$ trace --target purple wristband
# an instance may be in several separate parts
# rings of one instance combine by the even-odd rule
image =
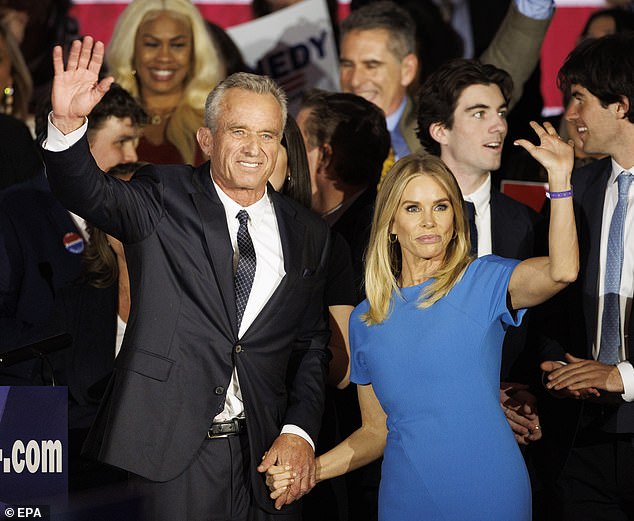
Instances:
[[[546,196],[550,199],[556,199],[572,197],[573,195],[573,191],[571,188],[570,190],[555,192],[546,192]]]

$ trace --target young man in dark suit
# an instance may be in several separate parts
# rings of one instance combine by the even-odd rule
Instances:
[[[559,73],[560,87],[573,97],[564,117],[576,125],[585,153],[609,156],[575,171],[572,180],[579,237],[581,265],[578,279],[562,301],[551,331],[559,342],[548,345],[551,350],[543,365],[546,387],[561,400],[552,400],[548,418],[553,432],[554,458],[562,464],[556,480],[558,499],[564,511],[557,519],[581,521],[634,519],[634,374],[631,341],[634,336],[634,322],[631,303],[634,292],[634,191],[630,186],[634,168],[634,36],[630,33],[584,41],[571,52]]]
[[[112,77],[97,81],[105,47],[88,37],[74,43],[65,68],[59,46],[54,49],[53,111],[50,118],[44,156],[52,189],[70,209],[86,216],[93,224],[124,242],[132,290],[130,318],[113,377],[87,443],[87,450],[104,462],[129,471],[138,490],[148,497],[147,519],[224,519],[250,521],[299,518],[298,507],[290,506],[276,511],[261,474],[273,463],[291,464],[299,473],[287,494],[297,499],[314,486],[314,441],[320,424],[328,359],[327,344],[329,334],[322,307],[330,235],[327,225],[309,211],[266,186],[274,168],[287,112],[284,93],[268,78],[242,73],[232,75],[211,91],[206,104],[205,126],[197,131],[198,143],[212,161],[197,168],[186,166],[151,166],[141,169],[129,183],[104,176],[94,162],[83,135],[86,116],[109,87]]]
[[[420,145],[416,137],[416,107],[410,93],[422,67],[425,77],[430,62],[434,61],[432,49],[418,49],[416,23],[408,11],[393,1],[369,2],[353,11],[341,24],[340,60],[339,73],[341,90],[361,96],[375,104],[384,111],[392,141],[395,160],[414,152],[420,152]],[[509,6],[507,14],[495,36],[480,58],[483,62],[490,63],[509,71],[515,84],[514,101],[520,98],[524,84],[531,75],[538,61],[541,45],[553,13],[553,0],[526,2],[514,0]],[[444,42],[434,42],[437,46],[442,46]]]
[[[443,65],[426,80],[418,94],[418,137],[425,149],[441,158],[454,173],[469,209],[473,255],[480,256],[491,254],[523,260],[537,254],[539,216],[533,210],[498,191],[491,183],[491,172],[500,167],[504,141],[508,130],[506,118],[512,92],[512,80],[508,73],[494,66],[474,60],[458,59]],[[504,384],[501,393],[502,403],[514,407],[505,407],[505,412],[519,442],[524,444],[541,438],[539,421],[534,410],[528,412],[534,404],[534,397],[522,386]],[[514,375],[519,372],[517,361],[526,344],[526,324],[518,328],[508,328],[503,348],[501,375],[503,382],[514,381]]]

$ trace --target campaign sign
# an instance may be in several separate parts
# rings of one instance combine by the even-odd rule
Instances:
[[[290,114],[296,114],[303,94],[309,89],[315,87],[331,91],[338,91],[338,60],[332,27],[325,0],[306,0],[255,20],[227,29],[228,33],[240,49],[246,62],[256,73],[270,76],[287,92]]]
[[[68,435],[67,412],[67,387],[0,386],[0,504],[18,517],[19,512],[31,515],[43,514],[46,509],[41,508],[48,498],[64,496],[67,492],[68,485],[67,474],[67,441]]]

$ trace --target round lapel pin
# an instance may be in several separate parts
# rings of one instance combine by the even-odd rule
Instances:
[[[80,254],[84,251],[85,245],[83,238],[78,234],[74,232],[67,232],[63,237],[63,242],[65,249],[71,253]]]

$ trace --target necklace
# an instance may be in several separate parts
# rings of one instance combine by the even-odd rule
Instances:
[[[160,113],[149,114],[150,121],[151,125],[157,126],[162,124],[165,120],[165,123],[171,116],[175,109],[172,109],[162,114]]]

